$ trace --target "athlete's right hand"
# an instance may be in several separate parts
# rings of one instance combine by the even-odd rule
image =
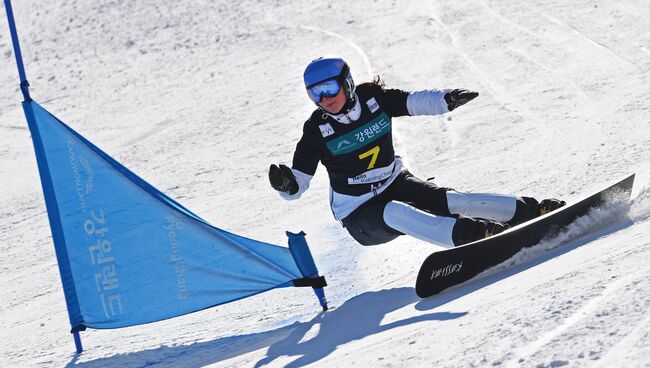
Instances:
[[[269,169],[269,180],[271,185],[275,190],[288,193],[288,194],[292,195],[298,192],[299,187],[297,182],[290,168],[285,165],[281,164],[279,166],[272,164]]]

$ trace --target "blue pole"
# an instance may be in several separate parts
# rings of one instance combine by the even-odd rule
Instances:
[[[19,84],[24,98],[24,102],[28,103],[32,101],[32,100],[29,94],[29,83],[27,80],[23,60],[16,28],[13,12],[10,0],[4,0],[5,7],[12,40],[15,57],[21,83]],[[77,353],[81,353],[83,349],[79,332],[74,330],[73,335],[74,341]],[[29,121],[29,115],[28,117],[28,123]]]
[[[81,341],[78,332],[85,329],[81,315],[80,309],[73,282],[71,278],[70,266],[65,243],[59,210],[55,193],[54,192],[50,170],[48,166],[40,131],[39,131],[33,109],[36,104],[32,101],[25,101],[22,103],[25,115],[32,138],[36,155],[45,202],[52,235],[52,239],[55,246],[55,251],[62,280],[66,303],[71,324],[72,324],[75,343],[78,352],[81,352]]]
[[[316,295],[323,310],[323,311],[327,311],[328,309],[327,301],[325,295],[323,288],[315,288],[313,289]]]
[[[77,353],[81,353],[83,350],[82,344],[81,342],[80,335],[78,331],[74,331],[73,334],[76,350]]]
[[[290,251],[299,269],[304,277],[310,277],[315,278],[319,277],[319,274],[305,238],[306,233],[302,232],[295,234],[287,231],[286,233],[289,239],[289,245]],[[313,289],[318,299],[320,304],[324,311],[328,310],[327,302],[323,288],[315,287]]]
[[[27,80],[23,62],[22,55],[19,42],[14,19],[13,12],[10,0],[4,0],[5,7],[12,40],[18,70],[21,83],[20,82],[20,87],[24,97],[24,101],[31,101],[31,98],[29,94],[29,84]]]

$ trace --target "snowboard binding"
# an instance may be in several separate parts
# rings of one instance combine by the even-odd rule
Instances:
[[[525,222],[553,211],[565,205],[565,201],[560,200],[553,198],[545,199],[539,202],[534,198],[530,197],[518,197],[517,201],[515,214],[512,219],[506,222],[511,228]]]

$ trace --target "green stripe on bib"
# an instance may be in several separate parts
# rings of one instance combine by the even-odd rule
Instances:
[[[385,112],[383,113],[369,122],[358,128],[326,143],[327,147],[334,156],[350,153],[367,145],[375,141],[387,133],[391,131],[391,120]]]

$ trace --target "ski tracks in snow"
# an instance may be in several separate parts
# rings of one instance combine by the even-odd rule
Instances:
[[[539,338],[520,348],[515,353],[515,358],[504,365],[507,367],[519,367],[526,362],[526,359],[533,356],[538,352],[546,345],[566,332],[579,322],[595,314],[603,303],[607,302],[614,293],[627,285],[639,275],[636,273],[622,278],[611,283],[606,287],[602,294],[591,299],[554,329],[545,333]]]
[[[580,157],[584,166],[565,168],[564,184],[584,178],[585,172],[592,172],[595,164],[609,159],[616,160],[609,145],[614,135],[624,134],[625,130],[612,128],[612,122],[623,119],[619,112],[634,109],[629,94],[611,94],[611,90],[629,90],[634,83],[641,92],[644,88],[644,74],[639,59],[627,58],[610,45],[615,41],[603,27],[588,28],[586,33],[579,30],[582,26],[565,22],[538,5],[498,3],[481,0],[471,14],[460,5],[430,4],[428,15],[447,36],[450,49],[492,96],[498,104],[518,117],[535,123],[541,128],[531,132],[537,137],[526,146],[541,156],[553,156],[564,154]],[[521,84],[526,82],[527,75],[544,83],[530,84],[531,91],[548,95],[548,104],[539,104]],[[483,39],[475,34],[481,32],[493,32],[494,38],[491,49]],[[612,68],[616,68],[620,74],[629,76],[624,85],[620,85],[621,78],[612,78]],[[569,185],[563,184],[564,194],[573,194]],[[520,69],[508,69],[509,65],[521,65]],[[584,140],[586,131],[594,138]],[[494,47],[499,47],[500,53],[495,52]],[[633,143],[629,149],[636,149]]]
[[[642,361],[645,357],[644,356],[632,357],[628,356],[632,346],[637,345],[636,350],[639,348],[638,344],[646,344],[644,350],[648,351],[648,346],[650,339],[650,311],[641,322],[636,325],[636,327],[608,351],[604,357],[600,359],[598,363],[594,365],[594,368],[605,368],[617,366],[632,366],[636,362]]]
[[[367,53],[355,42],[351,39],[342,35],[342,34],[321,28],[311,25],[292,24],[290,23],[277,21],[267,13],[266,21],[270,24],[273,24],[291,29],[305,30],[312,32],[321,33],[341,40],[350,46],[361,57],[366,68],[366,73],[370,76],[374,74],[374,69]],[[319,55],[323,57],[328,55]]]
[[[595,106],[595,102],[591,97],[587,95],[583,89],[579,87],[576,83],[560,75],[547,65],[539,61],[533,57],[523,49],[519,48],[517,49],[509,47],[510,51],[519,55],[524,58],[529,62],[535,65],[552,76],[560,82],[564,83],[572,89],[576,95],[583,98],[588,103]],[[502,23],[507,25],[523,33],[532,38],[538,39],[540,38],[539,34],[505,17],[495,10],[483,0],[480,0],[479,3],[487,12]]]
[[[485,84],[489,87],[503,106],[508,107],[515,104],[516,108],[508,108],[512,111],[522,113],[529,119],[536,120],[543,123],[525,104],[520,101],[513,101],[513,97],[507,97],[508,87],[496,81],[492,78],[488,77],[489,72],[481,68],[465,50],[465,48],[457,38],[453,31],[442,21],[434,4],[431,7],[431,17],[449,37],[453,47],[466,64],[478,78],[482,79]],[[578,96],[590,105],[594,105],[597,103],[581,88],[574,82],[560,75],[550,67],[537,60],[528,53],[525,49],[512,47],[508,44],[507,49],[548,74],[558,81],[567,86]],[[483,1],[480,4],[492,18],[496,19],[499,23],[504,24],[533,38],[538,39],[540,38],[539,34],[508,19],[502,16]]]
[[[550,21],[568,30],[579,38],[609,54],[613,56],[629,66],[633,67],[638,71],[642,70],[640,67],[631,61],[619,54],[609,47],[587,36],[582,32],[577,29],[573,26],[567,24],[552,16],[546,12],[530,8],[532,10],[544,17]]]
[[[341,34],[323,29],[317,27],[311,26],[298,25],[298,26],[285,25],[293,28],[297,28],[322,33],[339,39],[345,42],[353,48],[362,58],[366,67],[366,71],[368,75],[373,76],[373,68],[371,64],[370,60],[367,54],[360,46],[350,39],[345,37]]]
[[[645,230],[637,226],[626,229],[631,232],[624,242],[608,241],[590,245],[589,249],[582,249],[584,256],[579,264],[561,266],[568,269],[596,270],[605,266],[600,276],[603,281],[592,285],[582,283],[583,275],[570,276],[561,282],[569,282],[577,290],[588,288],[583,293],[578,293],[571,299],[556,299],[565,301],[546,312],[551,312],[537,332],[533,331],[526,333],[530,336],[538,335],[531,341],[514,342],[514,353],[508,353],[503,358],[495,360],[495,364],[513,367],[536,365],[546,367],[562,366],[570,363],[577,366],[588,365],[598,362],[600,367],[621,366],[621,359],[626,359],[633,366],[645,358],[638,351],[650,351],[650,345],[646,343],[650,321],[650,299],[640,291],[645,288],[650,276],[644,265],[650,246],[644,239]],[[647,227],[647,218],[643,216],[648,210],[645,190],[631,201],[628,218],[637,225]],[[553,327],[553,315],[569,310],[576,300],[582,301],[582,305],[570,314],[558,321],[557,327]],[[637,344],[633,350],[637,352],[635,356],[628,355],[632,344]],[[555,282],[560,282],[563,278],[555,278]],[[566,346],[575,345],[575,350]],[[603,291],[594,294],[599,288]],[[544,326],[552,327],[544,330]],[[593,295],[585,299],[589,294]]]
[[[595,243],[576,251],[583,252],[577,263],[559,260],[560,264],[546,264],[549,274],[559,271],[563,276],[557,276],[546,283],[567,283],[569,289],[584,290],[567,300],[558,289],[557,294],[547,294],[558,305],[543,310],[544,315],[529,316],[516,314],[516,320],[529,320],[525,326],[539,326],[522,333],[529,339],[515,339],[512,343],[512,349],[499,358],[493,361],[494,365],[510,367],[529,366],[552,367],[573,364],[580,366],[602,361],[601,367],[618,366],[610,364],[626,358],[631,365],[644,359],[639,353],[631,357],[627,348],[636,343],[635,351],[650,351],[650,344],[645,343],[650,321],[650,299],[638,290],[644,288],[650,276],[643,265],[650,248],[643,236],[647,231],[635,225],[648,227],[648,188],[644,187],[631,201],[614,205],[592,214],[570,228],[568,232],[578,234],[600,219],[626,219],[634,223],[633,227],[621,223],[621,232],[626,231],[628,235],[625,241],[615,241],[616,225],[612,225],[615,233],[610,233],[610,228],[602,230],[609,235],[597,236]],[[582,269],[590,273],[599,271],[602,281],[594,284],[581,282],[585,279],[585,274],[564,271]],[[572,344],[576,346],[575,350],[565,347]],[[546,288],[542,283],[535,288]],[[560,237],[576,238],[565,234]],[[621,304],[619,300],[632,302]]]
[[[460,42],[450,28],[441,20],[435,7],[436,5],[432,3],[430,9],[430,16],[435,23],[447,34],[454,49],[463,61],[477,78],[482,79],[484,83],[492,92],[494,97],[497,98],[498,102],[505,107],[507,107],[511,105],[510,99],[505,96],[506,91],[506,87],[488,77],[486,72],[478,66],[476,62],[465,52]],[[527,111],[526,112],[529,117],[534,118],[534,115]],[[516,112],[516,110],[511,111]]]

